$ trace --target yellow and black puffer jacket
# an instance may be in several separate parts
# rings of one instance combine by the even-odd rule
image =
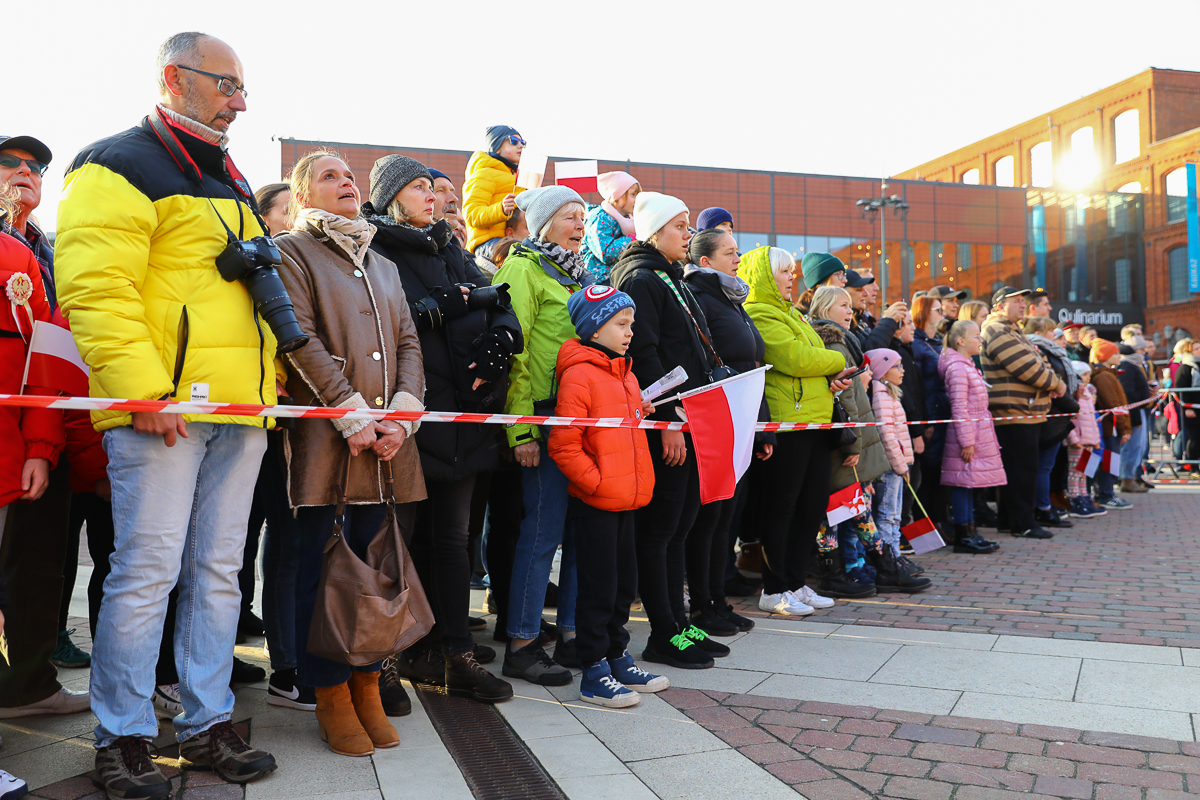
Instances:
[[[229,238],[217,212],[242,240],[265,234],[244,198],[249,188],[221,149],[173,125],[172,129],[202,175],[202,186],[189,179],[154,132],[146,118],[140,125],[85,147],[69,168],[58,214],[55,268],[59,302],[90,372],[91,396],[140,400],[189,399],[206,391],[210,402],[275,404],[276,338],[256,312],[250,295],[241,281],[226,282],[217,270],[216,257],[226,248]],[[185,420],[273,427],[273,421],[265,417],[185,415]],[[92,423],[99,431],[131,423],[129,411],[92,411]]]
[[[478,150],[472,156],[467,167],[461,208],[468,227],[467,249],[472,252],[480,244],[493,238],[504,236],[508,215],[502,210],[503,199],[509,194],[517,194],[525,190],[515,187],[516,171],[508,162],[502,161],[494,155]]]

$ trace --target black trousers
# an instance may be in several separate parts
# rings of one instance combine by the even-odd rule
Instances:
[[[61,689],[55,668],[49,661],[57,645],[65,553],[67,545],[71,493],[66,459],[61,459],[50,473],[48,487],[40,498],[33,502],[14,502],[9,507],[0,554],[0,561],[10,602],[1,644],[4,658],[0,662],[0,707],[15,707],[42,701]]]
[[[471,651],[474,647],[467,623],[470,605],[470,557],[468,549],[471,504],[476,478],[471,476],[458,481],[426,481],[428,499],[420,504],[413,540],[412,555],[435,617],[435,627],[426,638],[431,646],[439,642],[446,655],[456,655]]]
[[[578,598],[576,602],[576,647],[581,663],[586,667],[606,658],[617,659],[625,652],[630,638],[625,626],[629,619],[630,607],[636,595],[638,580],[638,567],[635,552],[635,511],[614,512],[597,509],[572,496],[568,502],[568,524],[575,524],[578,571]]]
[[[520,534],[520,527],[524,514],[521,467],[511,462],[502,462],[501,467],[492,473],[488,496],[485,538],[485,554],[489,576],[491,601],[496,608],[495,636],[507,640],[507,610],[515,550]]]
[[[663,462],[661,431],[649,430],[647,436],[655,473],[655,486],[651,503],[635,512],[636,520],[635,534],[640,595],[651,624],[652,636],[668,638],[678,633],[687,623],[683,602],[685,559],[685,541],[699,509],[699,479],[695,454],[690,435],[685,434],[687,457],[683,465],[670,467]]]
[[[819,526],[825,515],[831,483],[830,456],[831,439],[828,432],[793,431],[779,433],[772,458],[765,462],[762,476],[763,518],[759,535],[763,553],[763,591],[768,595],[801,589],[806,583],[809,558],[815,547]]]
[[[949,520],[950,487],[941,485],[941,463],[922,462],[920,469],[922,475],[920,486],[915,489],[931,520],[937,525],[945,525]]]
[[[725,605],[724,583],[728,563],[730,544],[729,533],[743,488],[747,484],[744,477],[736,487],[734,497],[722,501],[701,505],[685,543],[687,577],[690,596],[690,606],[693,613]]]
[[[1039,449],[1039,437],[1043,423],[995,425],[995,429],[1008,484],[999,487],[998,515],[1000,528],[1020,532],[1032,528],[1036,522],[1034,514],[1037,477],[1038,472],[1036,460]]]

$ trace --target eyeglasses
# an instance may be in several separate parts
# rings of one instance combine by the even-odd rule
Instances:
[[[31,159],[26,159],[10,154],[0,154],[0,167],[12,169],[19,168],[22,163],[27,164],[31,170],[40,176],[44,176],[48,169],[48,165]]]
[[[237,84],[228,77],[197,69],[182,65],[174,65],[179,69],[185,70],[211,77],[217,80],[217,89],[224,95],[231,98],[236,91],[241,91],[243,98],[248,97],[248,93],[244,87]]]
[[[517,135],[508,135],[508,140],[511,144],[516,145],[524,146],[527,144],[525,140]]]

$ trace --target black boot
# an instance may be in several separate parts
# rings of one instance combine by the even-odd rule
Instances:
[[[972,536],[981,544],[990,548],[989,552],[994,552],[1000,549],[1000,543],[995,541],[986,539],[980,534],[977,523],[973,521],[970,523]]]
[[[875,587],[878,593],[915,593],[924,591],[932,587],[931,579],[911,575],[901,568],[888,545],[884,544],[882,553],[877,553],[873,549],[869,549],[866,554],[867,561],[875,568],[877,573]]]
[[[856,580],[846,573],[840,547],[828,553],[819,554],[818,565],[820,577],[818,583],[821,595],[842,599],[860,599],[876,595],[875,585]]]
[[[513,689],[509,683],[493,675],[480,665],[472,652],[468,652],[449,656],[445,658],[444,684],[448,693],[457,696],[469,697],[483,703],[494,703],[513,697]]]
[[[412,708],[411,701],[402,685],[398,669],[398,658],[402,657],[398,655],[384,659],[379,680],[381,701],[386,715],[394,717],[411,715]]]
[[[985,544],[974,532],[970,523],[954,523],[954,539],[953,552],[958,553],[981,554],[992,552],[992,548]]]

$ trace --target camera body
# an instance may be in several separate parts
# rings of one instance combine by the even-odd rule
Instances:
[[[242,279],[254,302],[255,308],[277,337],[279,354],[291,352],[307,344],[308,338],[301,329],[295,316],[293,304],[276,269],[283,262],[278,248],[270,236],[259,236],[247,241],[240,241],[231,236],[228,245],[216,258],[216,265],[223,279],[230,282]]]

